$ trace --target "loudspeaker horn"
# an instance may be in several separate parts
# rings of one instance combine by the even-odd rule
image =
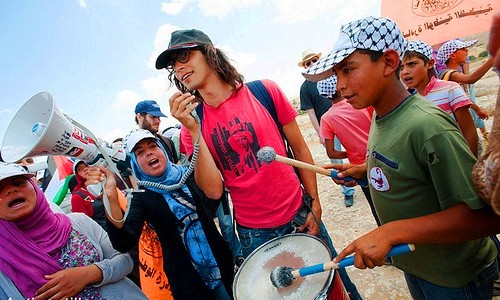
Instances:
[[[68,156],[81,159],[87,162],[92,162],[98,158],[99,152],[95,140],[90,137],[56,106],[51,94],[47,92],[40,92],[29,99],[16,114],[8,127],[3,140],[1,154],[4,161],[13,163],[29,156],[57,155]]]

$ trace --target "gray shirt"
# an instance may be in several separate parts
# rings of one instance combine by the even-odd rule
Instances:
[[[128,253],[121,253],[113,248],[107,233],[94,221],[83,213],[71,213],[66,216],[68,216],[74,229],[85,235],[98,251],[100,259],[96,264],[102,271],[103,279],[100,283],[93,285],[99,288],[103,297],[108,300],[131,299],[148,299],[137,286],[125,276],[131,272],[133,267],[133,261]],[[26,299],[20,293],[12,281],[4,274],[0,271],[0,299]]]

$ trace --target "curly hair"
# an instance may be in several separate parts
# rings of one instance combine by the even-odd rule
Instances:
[[[205,57],[208,64],[216,73],[219,78],[230,85],[237,92],[241,89],[244,78],[231,63],[229,59],[223,51],[213,46],[206,44],[204,44],[192,50],[200,50]],[[196,97],[198,101],[202,101],[203,99],[198,91],[189,91],[175,76],[175,72],[171,71],[168,77],[171,83],[170,86],[175,85],[177,89],[184,93],[193,93]]]

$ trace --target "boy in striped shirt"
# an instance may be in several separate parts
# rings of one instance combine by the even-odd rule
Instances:
[[[435,104],[450,115],[457,123],[473,154],[478,157],[478,136],[472,116],[469,110],[472,103],[463,89],[458,83],[450,81],[441,80],[436,78],[436,72],[434,66],[435,61],[432,57],[432,48],[423,41],[416,40],[408,42],[408,46],[405,52],[401,66],[400,77],[404,84],[409,88],[414,88],[424,97]]]

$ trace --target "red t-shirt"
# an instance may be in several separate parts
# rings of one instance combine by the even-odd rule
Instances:
[[[252,228],[269,228],[279,226],[291,221],[301,205],[302,193],[299,180],[292,166],[277,162],[267,164],[257,161],[257,153],[260,148],[267,146],[273,147],[278,155],[287,156],[280,134],[272,117],[265,107],[261,105],[245,84],[238,93],[234,93],[217,107],[212,107],[204,103],[203,107],[202,128],[202,134],[213,157],[224,179],[224,184],[230,191],[231,197],[235,210],[235,214],[238,224]],[[285,125],[295,119],[297,115],[296,111],[276,84],[269,80],[262,80],[272,98],[276,109],[278,120],[281,124]],[[189,158],[193,150],[191,137],[185,128],[181,128],[181,139]]]
[[[344,100],[336,103],[322,116],[320,124],[321,128],[321,135],[326,139],[333,140],[335,136],[337,137],[345,149],[350,163],[355,164],[361,164],[365,162],[366,158],[368,138],[370,129],[373,112],[374,111],[372,107],[357,110]]]

